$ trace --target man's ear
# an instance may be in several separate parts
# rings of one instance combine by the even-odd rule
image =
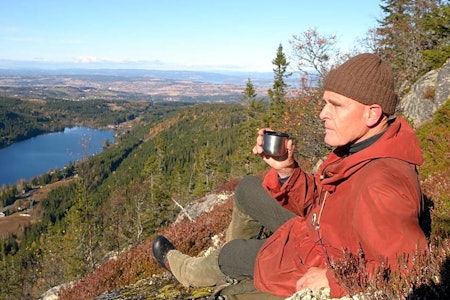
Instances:
[[[383,115],[383,112],[381,106],[377,104],[373,104],[368,106],[368,115],[366,121],[366,125],[370,127],[372,127],[378,124],[381,119]]]

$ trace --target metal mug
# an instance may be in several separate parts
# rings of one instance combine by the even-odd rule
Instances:
[[[282,156],[286,154],[287,153],[286,142],[289,137],[290,136],[286,133],[274,131],[265,130],[264,133],[264,142],[263,147],[265,154],[272,156]]]

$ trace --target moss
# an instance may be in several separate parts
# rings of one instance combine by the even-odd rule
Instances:
[[[158,299],[176,299],[177,297],[181,295],[181,293],[179,290],[175,289],[175,285],[173,284],[169,284],[158,290],[158,294],[159,293],[156,297]]]

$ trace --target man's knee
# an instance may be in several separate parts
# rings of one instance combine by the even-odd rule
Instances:
[[[254,207],[255,198],[254,193],[255,189],[262,188],[262,181],[259,177],[253,176],[244,176],[240,181],[235,192],[235,204],[239,210],[245,213],[248,213],[248,208]]]
[[[222,248],[219,254],[218,261],[220,269],[223,273],[233,278],[239,279],[243,277],[253,277],[254,266],[258,252],[264,242],[263,240],[252,239],[248,240],[241,239],[237,240],[233,240],[225,244]]]

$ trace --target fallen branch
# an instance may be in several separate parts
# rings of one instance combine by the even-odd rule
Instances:
[[[186,215],[186,217],[190,220],[188,221],[193,221],[192,217],[190,216],[186,210],[180,203],[175,200],[177,199],[171,198],[174,203],[179,207],[180,207],[180,208],[184,215]]]

